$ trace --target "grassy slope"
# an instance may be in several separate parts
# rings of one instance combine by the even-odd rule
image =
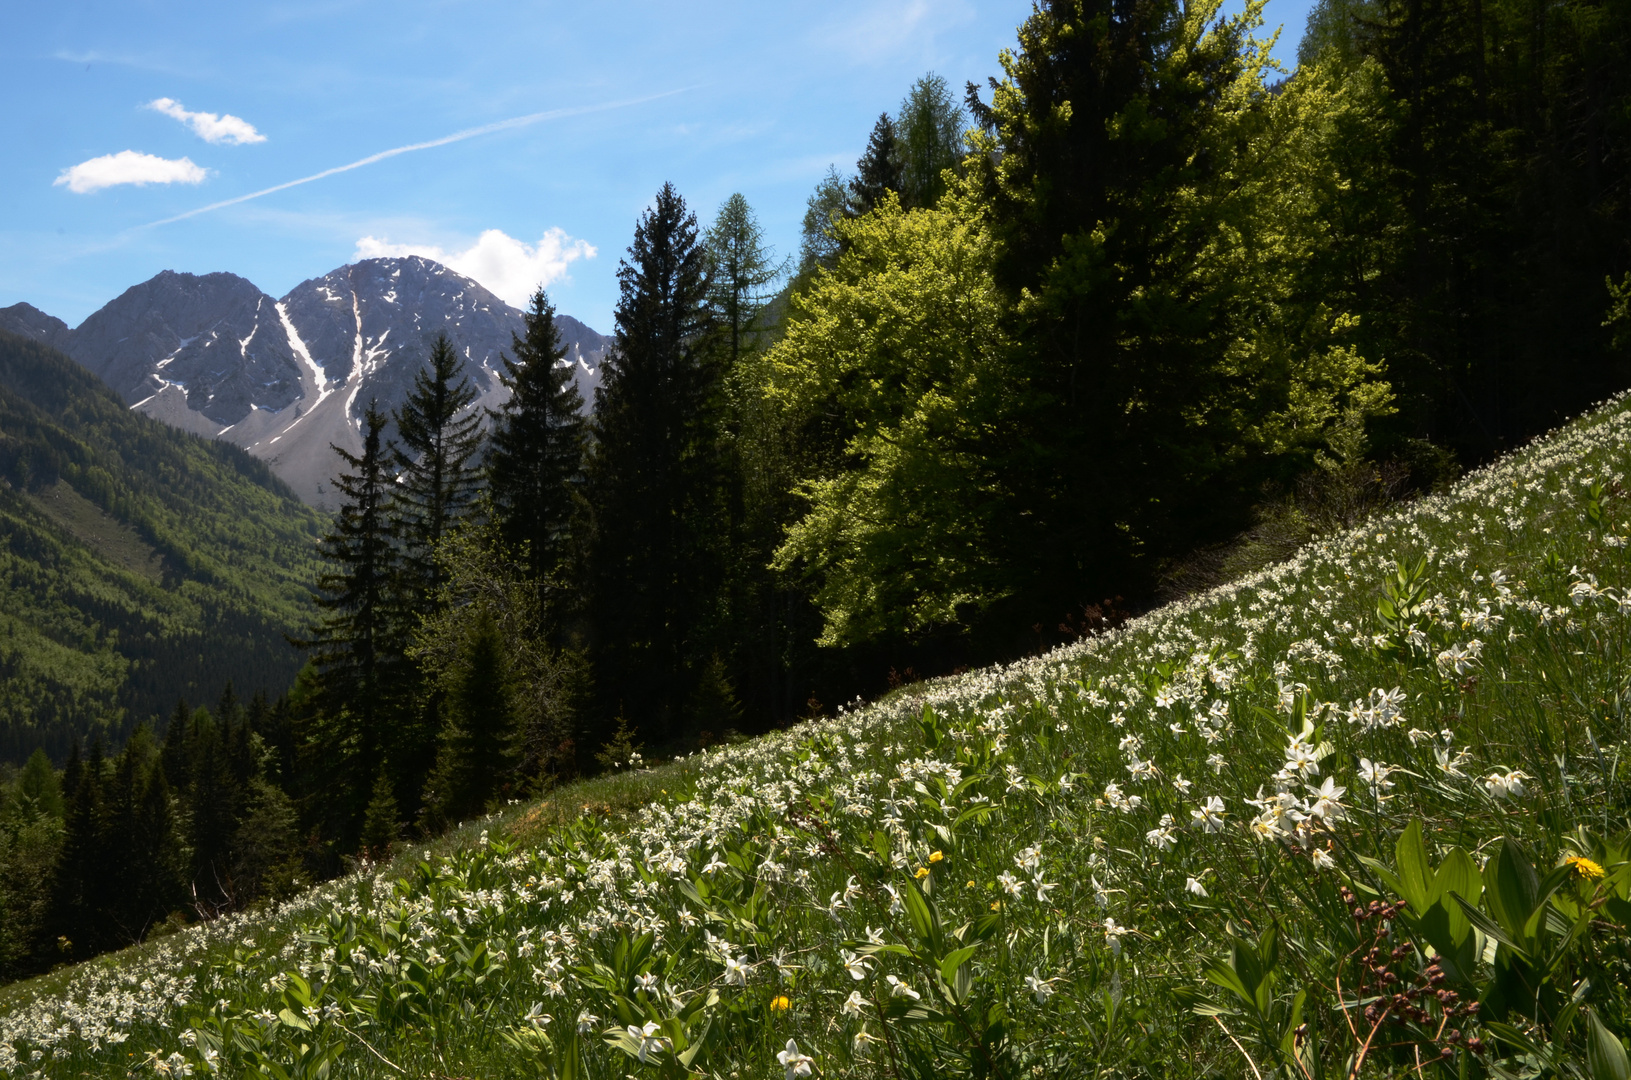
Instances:
[[[49,1075],[120,1075],[139,1062],[311,1076],[330,1058],[341,1076],[681,1075],[683,1063],[714,1077],[781,1075],[791,1038],[821,1076],[1112,1075],[1423,1075],[1422,1051],[1476,1076],[1499,1056],[1513,1075],[1535,1074],[1487,1023],[1504,1016],[1516,1038],[1565,1039],[1558,1066],[1587,1061],[1587,1013],[1554,1023],[1569,990],[1580,986],[1592,1020],[1625,1031],[1629,868],[1598,848],[1606,880],[1560,870],[1550,916],[1502,931],[1523,881],[1500,837],[1525,841],[1544,873],[1568,854],[1571,829],[1617,834],[1627,826],[1625,546],[1631,508],[1617,492],[1631,449],[1631,409],[1621,400],[1438,497],[1309,548],[1286,564],[1044,658],[913,687],[857,712],[660,768],[564,790],[540,807],[513,809],[393,868],[321,887],[280,913],[228,920],[6,992],[3,1046]],[[1439,988],[1486,996],[1483,1019],[1445,1016],[1436,998],[1416,998],[1423,1020],[1367,1031],[1364,949],[1378,941],[1407,987],[1423,975],[1428,938],[1449,933],[1461,964]],[[1417,909],[1385,924],[1366,914],[1356,925],[1338,889],[1392,900],[1381,866],[1409,859],[1419,819],[1431,862],[1470,867],[1455,888],[1481,906],[1487,935],[1405,873]],[[1428,651],[1387,652],[1377,603],[1385,579],[1424,558],[1416,624]],[[1514,951],[1498,940],[1524,936],[1525,955],[1559,954],[1538,1010],[1511,992]],[[1230,970],[1251,984],[1271,966],[1253,1006],[1227,989]],[[1477,1056],[1444,1042],[1451,1027],[1489,1040]],[[1391,764],[1385,788],[1366,784],[1361,762]],[[628,1027],[651,1022],[646,1065]],[[1486,859],[1495,889],[1481,895],[1476,865]],[[1223,812],[1213,828],[1201,816],[1215,796]],[[1396,687],[1397,716],[1376,704]],[[1611,489],[1593,502],[1588,480]]]
[[[100,382],[61,354],[13,336],[0,334],[0,530],[6,540],[0,560],[0,756],[20,760],[41,742],[60,755],[71,736],[104,725],[116,736],[142,720],[167,713],[179,695],[214,697],[231,677],[242,692],[287,686],[298,660],[281,637],[308,621],[319,520],[259,464],[236,448],[179,432],[129,410]]]

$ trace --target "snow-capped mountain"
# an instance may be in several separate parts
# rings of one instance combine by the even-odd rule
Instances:
[[[479,284],[427,259],[410,257],[364,260],[302,283],[277,300],[239,276],[223,273],[198,276],[167,271],[127,291],[74,328],[24,303],[0,310],[0,327],[61,349],[100,376],[138,410],[187,430],[236,442],[264,461],[306,501],[322,509],[338,508],[330,483],[340,466],[331,445],[360,453],[360,418],[371,400],[388,412],[402,403],[438,332],[444,332],[467,361],[467,373],[481,397],[477,407],[495,408],[508,396],[500,381],[501,357],[524,327],[521,314]],[[586,402],[591,402],[609,340],[566,315],[556,320]]]

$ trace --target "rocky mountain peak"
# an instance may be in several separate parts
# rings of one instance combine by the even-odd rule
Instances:
[[[360,418],[371,400],[388,412],[403,402],[438,333],[445,333],[467,361],[467,373],[481,396],[477,408],[496,408],[508,396],[500,381],[501,357],[524,328],[522,314],[475,281],[422,257],[366,259],[303,282],[276,300],[245,279],[229,273],[197,275],[167,271],[127,290],[74,329],[24,303],[0,310],[0,327],[58,347],[105,380],[135,408],[187,430],[234,441],[265,461],[308,503],[334,510],[330,479],[339,466],[331,445],[360,452]],[[566,315],[556,319],[586,401],[592,403],[600,362],[611,340]]]

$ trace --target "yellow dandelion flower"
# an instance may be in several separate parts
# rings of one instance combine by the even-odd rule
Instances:
[[[1001,901],[992,901],[989,906],[991,911],[999,911],[1001,907]]]
[[[931,864],[938,863],[944,860],[943,852],[939,851],[934,851],[929,857],[929,861]]]
[[[1590,880],[1598,880],[1604,877],[1605,872],[1602,866],[1596,862],[1588,858],[1577,856],[1571,856],[1564,861],[1579,878]]]
[[[772,1011],[788,1011],[791,1007],[791,1002],[789,997],[785,995],[778,995],[771,1000],[770,1007]]]
[[[970,889],[976,888],[976,882],[973,880],[969,880],[965,886]]]
[[[920,866],[915,872],[915,877],[920,880],[925,877],[926,877],[931,873],[927,867]]]

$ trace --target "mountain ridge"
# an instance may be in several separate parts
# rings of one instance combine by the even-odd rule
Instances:
[[[235,443],[266,463],[304,502],[322,510],[336,510],[331,481],[339,467],[333,446],[355,453],[361,448],[360,419],[370,400],[389,412],[403,401],[437,333],[446,332],[465,359],[479,398],[474,408],[496,408],[509,396],[498,377],[513,334],[524,333],[523,314],[471,279],[422,256],[359,260],[303,282],[275,299],[241,276],[224,272],[198,275],[167,270],[132,286],[74,327],[24,302],[0,309],[0,328],[64,352],[112,387],[131,408],[188,432]],[[569,315],[555,319],[585,401],[590,403],[610,340]]]

